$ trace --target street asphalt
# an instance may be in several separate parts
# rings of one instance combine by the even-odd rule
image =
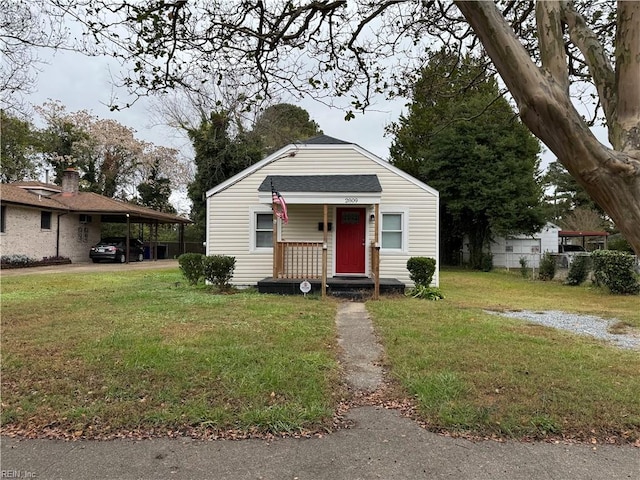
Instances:
[[[142,440],[123,439],[106,441],[90,440],[65,441],[61,440],[1,438],[0,450],[1,478],[74,479],[326,479],[408,479],[531,480],[592,480],[640,479],[640,448],[628,446],[482,440],[478,441],[450,437],[430,432],[397,411],[378,407],[353,407],[344,417],[353,427],[314,437],[238,440],[197,440],[189,438],[161,438]],[[382,373],[378,367],[382,349],[376,341],[370,320],[362,303],[342,303],[339,307],[336,322],[347,384],[363,393],[374,391],[382,383]],[[154,262],[150,267],[159,268],[162,262]]]
[[[640,478],[640,449],[630,446],[536,443],[484,441],[472,441],[447,437],[426,431],[410,419],[400,416],[396,411],[372,407],[359,407],[350,411],[347,418],[355,423],[353,428],[336,431],[321,438],[261,440],[215,440],[169,439],[92,441],[26,440],[2,438],[2,478],[75,479],[213,479],[408,479],[531,480],[607,480]]]

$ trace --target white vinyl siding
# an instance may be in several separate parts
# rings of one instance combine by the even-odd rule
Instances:
[[[220,254],[236,256],[236,267],[232,281],[235,285],[254,285],[260,280],[272,275],[272,249],[251,249],[250,240],[254,235],[251,217],[255,211],[269,211],[270,206],[258,203],[258,188],[267,175],[321,175],[376,174],[382,187],[380,213],[403,213],[403,250],[381,250],[380,275],[384,278],[395,278],[412,286],[406,267],[407,260],[412,256],[426,256],[438,259],[438,197],[436,191],[425,189],[423,185],[382,161],[370,158],[368,153],[352,145],[333,145],[329,147],[321,145],[303,146],[292,156],[282,153],[274,160],[208,197],[208,223],[207,254]],[[281,225],[280,238],[284,241],[322,241],[322,231],[317,228],[323,219],[323,204],[288,204],[289,224]],[[333,252],[335,245],[334,237],[336,222],[335,215],[336,207],[353,205],[328,205],[328,221],[334,224],[327,240],[330,271],[329,276],[334,275],[335,267]],[[367,221],[366,262],[367,274],[370,273],[370,246],[375,236],[375,222]],[[371,204],[358,202],[357,206],[364,207],[368,217],[375,212]],[[433,282],[438,284],[438,269]],[[281,192],[287,201],[286,192]],[[380,229],[382,217],[378,222]]]

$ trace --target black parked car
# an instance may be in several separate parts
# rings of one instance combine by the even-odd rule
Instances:
[[[94,263],[98,262],[102,260],[121,263],[125,263],[127,259],[125,254],[126,248],[126,237],[109,237],[103,239],[97,244],[90,249],[90,257]],[[143,244],[140,240],[133,238],[129,238],[129,260],[142,262],[144,258],[144,248]]]

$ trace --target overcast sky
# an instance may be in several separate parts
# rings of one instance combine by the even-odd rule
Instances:
[[[105,58],[86,57],[82,55],[69,52],[59,52],[54,55],[44,53],[40,56],[50,58],[39,74],[37,88],[27,98],[30,103],[38,105],[48,100],[58,100],[71,112],[87,109],[100,118],[112,118],[124,125],[135,129],[139,138],[156,144],[189,150],[188,142],[176,130],[160,125],[153,125],[158,116],[152,109],[150,100],[143,99],[130,108],[112,113],[107,106],[112,98],[112,76],[118,76],[117,65],[110,67]],[[308,111],[312,119],[316,121],[325,134],[343,140],[355,143],[382,158],[387,159],[391,139],[383,136],[385,127],[397,119],[402,109],[402,102],[390,102],[382,101],[374,106],[364,115],[357,115],[355,119],[348,122],[344,120],[345,112],[340,109],[332,109],[312,99],[296,104]],[[296,101],[282,100],[291,103]]]
[[[137,138],[159,145],[178,148],[187,159],[192,157],[191,145],[183,134],[167,126],[158,125],[158,114],[154,111],[148,99],[143,99],[130,108],[120,111],[110,112],[108,105],[113,96],[112,78],[118,78],[120,66],[102,57],[88,57],[72,52],[45,52],[40,55],[49,62],[41,66],[36,90],[26,98],[32,104],[39,105],[50,99],[59,101],[71,112],[87,109],[100,118],[111,118],[135,130]],[[348,122],[344,120],[345,113],[343,109],[332,109],[319,102],[307,100],[301,103],[285,99],[281,101],[296,104],[308,111],[312,119],[316,121],[325,134],[343,140],[355,143],[383,159],[388,159],[391,138],[384,136],[385,127],[397,120],[404,107],[404,101],[389,102],[381,98],[365,113]],[[556,157],[542,145],[541,168],[546,168]],[[605,129],[599,128],[593,131],[601,141],[607,142]],[[184,202],[174,198],[174,202],[179,209],[185,209]],[[126,97],[126,91],[118,92],[120,97]]]

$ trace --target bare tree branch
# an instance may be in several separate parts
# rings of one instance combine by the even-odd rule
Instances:
[[[588,67],[600,97],[607,123],[611,124],[617,108],[617,97],[614,93],[615,83],[615,75],[607,54],[602,44],[586,23],[584,17],[577,12],[571,2],[562,1],[562,15],[569,28],[569,35],[572,42],[578,47],[584,58],[584,62]]]

